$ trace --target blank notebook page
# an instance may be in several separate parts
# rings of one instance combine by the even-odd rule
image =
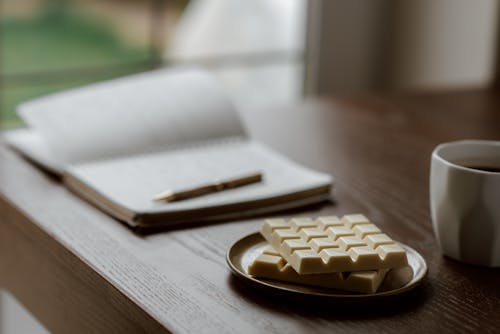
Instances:
[[[102,195],[132,211],[140,213],[152,213],[200,208],[236,203],[288,194],[326,185],[331,182],[331,177],[300,166],[257,143],[241,139],[212,145],[208,144],[199,148],[189,148],[85,164],[69,168],[69,173]],[[156,202],[151,199],[154,195],[167,190],[179,190],[230,178],[257,171],[263,172],[263,182],[177,202]]]
[[[223,90],[213,77],[201,70],[188,68],[175,68],[148,72],[73,89],[32,100],[21,104],[18,109],[21,118],[44,139],[54,157],[63,164],[68,164],[150,152],[157,152],[170,145],[188,142],[194,142],[232,136],[245,136],[245,132],[235,109]]]

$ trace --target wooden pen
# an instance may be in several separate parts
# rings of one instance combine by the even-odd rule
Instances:
[[[153,197],[153,200],[158,201],[165,201],[170,202],[184,200],[226,190],[240,187],[262,181],[262,173],[259,172],[219,181],[187,189],[173,190],[168,190],[158,194]]]

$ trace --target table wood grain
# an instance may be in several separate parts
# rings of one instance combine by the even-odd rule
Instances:
[[[500,270],[465,265],[441,256],[433,235],[429,213],[428,182],[431,150],[440,142],[468,138],[500,140],[500,95],[487,91],[463,91],[435,94],[350,96],[245,112],[242,116],[252,136],[305,165],[336,176],[334,203],[285,214],[311,216],[363,212],[394,238],[418,250],[428,260],[429,275],[419,288],[403,296],[361,305],[289,298],[246,286],[233,276],[225,262],[225,252],[235,240],[258,229],[261,223],[260,218],[167,231],[147,236],[136,235],[124,226],[67,191],[54,179],[40,171],[2,145],[0,151],[0,286],[8,290],[54,333],[139,333],[143,332],[220,333],[443,332],[497,332],[500,327]]]

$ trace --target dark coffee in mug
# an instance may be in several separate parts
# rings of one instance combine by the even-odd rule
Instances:
[[[451,160],[450,162],[454,163],[461,166],[479,171],[496,173],[500,173],[500,156],[496,157],[484,157],[482,158],[477,156],[473,158],[464,158],[456,160]]]
[[[500,173],[500,167],[496,167],[480,166],[465,166],[465,167],[481,171],[497,173]]]

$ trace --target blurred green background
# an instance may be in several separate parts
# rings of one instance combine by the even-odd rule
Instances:
[[[22,101],[57,91],[152,68],[160,63],[159,53],[162,46],[154,45],[154,24],[160,24],[159,29],[164,29],[154,13],[155,6],[164,1],[114,0],[1,0],[0,14],[0,126],[11,127],[21,124],[15,114],[15,106]]]

